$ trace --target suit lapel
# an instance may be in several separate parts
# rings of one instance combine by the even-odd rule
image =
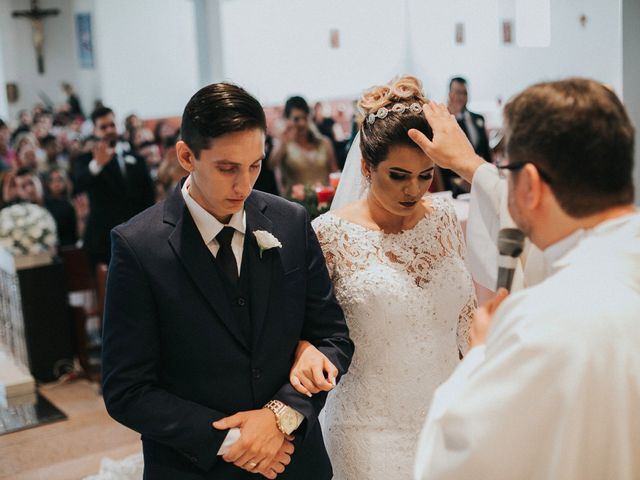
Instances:
[[[271,221],[263,214],[267,206],[254,195],[250,196],[245,205],[247,225],[244,246],[244,253],[249,263],[251,309],[253,340],[253,348],[255,349],[260,339],[269,302],[272,285],[272,277],[275,264],[278,258],[278,252],[274,249],[264,251],[261,259],[260,250],[254,232],[260,230],[264,230],[272,233],[273,226]]]
[[[241,326],[235,319],[223,284],[219,274],[216,270],[211,253],[205,244],[184,202],[179,185],[167,201],[165,208],[165,222],[173,223],[175,227],[168,240],[173,250],[204,297],[230,332],[239,343],[249,351],[250,347],[242,331]]]

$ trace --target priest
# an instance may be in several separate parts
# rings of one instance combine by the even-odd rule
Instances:
[[[613,92],[593,80],[571,79],[534,85],[512,99],[504,108],[508,163],[491,167],[491,175],[505,176],[508,190],[508,213],[540,251],[536,285],[508,296],[504,290],[477,312],[472,331],[472,348],[450,378],[437,390],[419,441],[414,478],[439,480],[467,478],[499,480],[520,478],[592,480],[606,478],[625,480],[640,478],[640,225],[640,215],[634,206],[633,167],[634,130],[623,106]],[[473,181],[481,172],[465,142],[459,142],[456,121],[438,105],[425,106],[425,114],[435,133],[432,142],[412,130],[409,135],[438,163],[455,158]],[[480,213],[500,218],[499,203],[485,204]]]

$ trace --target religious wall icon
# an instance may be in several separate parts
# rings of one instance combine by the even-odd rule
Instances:
[[[458,44],[464,44],[465,42],[465,27],[464,23],[456,23],[455,26],[455,43]]]
[[[504,20],[502,23],[502,44],[513,44],[513,31],[514,29],[512,20]]]
[[[8,103],[12,104],[13,103],[17,102],[19,97],[19,93],[17,84],[13,82],[8,82],[6,85],[6,95]]]
[[[30,10],[14,11],[12,13],[13,18],[25,18],[31,21],[32,25],[32,37],[34,46],[36,53],[38,73],[43,75],[44,71],[44,27],[43,22],[46,17],[51,16],[56,16],[60,13],[60,9],[41,9],[38,4],[38,0],[31,0],[31,6]]]
[[[330,32],[330,47],[333,49],[338,49],[340,46],[340,41],[339,30],[337,29],[331,29]]]
[[[582,27],[585,28],[587,24],[588,20],[588,17],[584,14],[583,14],[579,17],[579,21]]]

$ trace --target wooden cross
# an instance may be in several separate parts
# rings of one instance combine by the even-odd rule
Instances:
[[[31,0],[31,9],[29,10],[15,11],[11,13],[14,18],[26,18],[32,22],[33,40],[34,47],[36,51],[38,72],[40,74],[44,74],[44,58],[43,54],[44,38],[43,20],[49,16],[55,16],[60,13],[60,9],[41,9],[38,4],[38,0]]]

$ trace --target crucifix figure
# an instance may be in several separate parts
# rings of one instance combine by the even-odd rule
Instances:
[[[44,58],[43,54],[44,38],[43,20],[49,16],[55,16],[59,14],[60,10],[58,9],[41,9],[38,4],[38,0],[31,0],[31,6],[30,10],[15,11],[11,13],[14,18],[24,18],[28,19],[32,22],[33,40],[34,47],[36,51],[38,71],[39,75],[44,73]]]

